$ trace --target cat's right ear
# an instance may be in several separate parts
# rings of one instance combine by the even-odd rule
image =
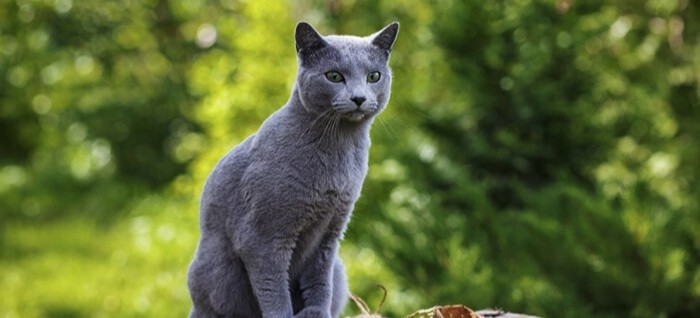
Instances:
[[[390,53],[399,31],[399,22],[393,22],[379,31],[372,35],[372,44]]]
[[[295,32],[296,49],[297,53],[302,52],[311,52],[325,47],[327,43],[317,31],[309,24],[305,22],[299,22],[296,27]]]

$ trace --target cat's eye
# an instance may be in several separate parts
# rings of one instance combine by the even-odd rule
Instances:
[[[325,73],[326,78],[330,81],[334,83],[339,83],[344,81],[344,76],[343,78],[342,74],[337,71],[330,71]]]
[[[376,72],[372,72],[367,75],[367,81],[370,83],[374,83],[378,82],[381,77],[381,75],[379,72],[375,71]]]

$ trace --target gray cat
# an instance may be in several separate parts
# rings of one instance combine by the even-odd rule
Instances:
[[[296,26],[295,36],[298,64],[297,80],[289,101],[263,123],[258,132],[239,144],[218,163],[205,184],[201,200],[200,230],[201,236],[195,256],[189,268],[188,283],[193,304],[189,317],[210,317],[321,318],[338,317],[346,302],[348,290],[343,265],[337,254],[338,247],[355,202],[358,198],[367,170],[370,127],[374,117],[383,110],[390,96],[391,76],[388,59],[399,28],[398,23],[393,23],[369,37],[339,36],[322,36],[309,24],[302,22]]]

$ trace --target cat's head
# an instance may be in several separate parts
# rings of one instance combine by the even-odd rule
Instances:
[[[391,73],[388,62],[392,47],[398,33],[399,25],[396,21],[368,37],[344,36],[333,35],[321,36],[309,23],[301,22],[296,26],[295,37],[299,68],[297,78],[297,89],[303,105],[306,110],[319,116],[333,115],[355,122],[363,121],[373,117],[383,110],[390,96],[391,80]]]

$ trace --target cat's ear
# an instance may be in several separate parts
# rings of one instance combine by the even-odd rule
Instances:
[[[393,22],[379,31],[372,35],[371,34],[372,39],[371,43],[376,46],[388,52],[391,52],[393,45],[398,34],[399,28],[399,22]]]
[[[314,51],[324,47],[328,44],[317,31],[309,24],[305,22],[299,22],[296,27],[295,32],[296,50],[297,52],[304,51]]]

